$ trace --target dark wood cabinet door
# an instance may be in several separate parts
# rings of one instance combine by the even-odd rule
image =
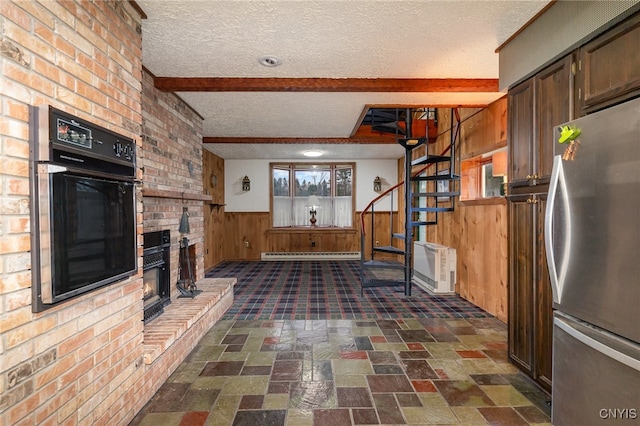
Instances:
[[[579,109],[580,116],[584,115],[636,96],[640,95],[640,12],[636,14],[586,44],[579,49],[579,81],[581,82],[578,95]]]
[[[535,261],[536,265],[534,281],[535,288],[534,293],[535,300],[534,319],[535,336],[534,351],[534,377],[541,386],[551,392],[552,364],[553,300],[551,286],[547,264],[546,253],[544,241],[544,223],[547,193],[535,194],[535,205],[534,210],[536,226],[535,241]]]
[[[508,204],[509,226],[509,317],[508,325],[509,331],[509,357],[519,368],[533,376],[533,338],[534,334],[533,313],[534,309],[533,238],[535,225],[534,218],[534,210],[531,203],[531,195],[510,196]]]
[[[572,118],[573,101],[571,94],[573,90],[573,74],[572,70],[573,54],[568,56],[544,69],[534,77],[535,109],[537,130],[534,135],[536,141],[534,145],[534,172],[536,184],[544,184],[549,182],[553,161],[553,146],[559,135],[555,133],[555,127],[568,121]]]
[[[510,90],[508,96],[508,138],[510,158],[509,164],[510,166],[509,176],[510,180],[510,186],[516,187],[529,185],[533,171],[532,151],[533,141],[533,103],[534,99],[533,92],[533,80],[529,79]]]
[[[509,356],[511,361],[536,381],[543,388],[550,392],[552,375],[552,294],[546,259],[544,240],[544,217],[546,205],[546,192],[509,196],[509,253],[510,257],[509,280]]]

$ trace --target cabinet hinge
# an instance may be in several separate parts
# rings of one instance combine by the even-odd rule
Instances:
[[[581,92],[581,88],[578,88],[578,99],[582,99]]]
[[[580,58],[578,61],[578,70],[581,71],[582,69],[582,62]]]
[[[577,73],[577,66],[575,62],[572,62],[571,67],[571,71],[573,76],[575,76]]]

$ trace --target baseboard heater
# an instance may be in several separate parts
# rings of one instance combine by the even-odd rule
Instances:
[[[261,254],[261,260],[266,261],[276,261],[299,260],[360,260],[360,252],[265,252]]]
[[[436,294],[451,294],[455,293],[456,272],[456,250],[448,247],[433,243],[423,242],[414,242],[413,282],[429,292]]]

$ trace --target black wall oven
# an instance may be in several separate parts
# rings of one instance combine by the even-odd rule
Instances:
[[[31,140],[32,246],[33,310],[37,312],[79,295],[122,279],[137,272],[136,202],[135,189],[136,162],[134,141],[49,106],[40,106],[31,109]]]

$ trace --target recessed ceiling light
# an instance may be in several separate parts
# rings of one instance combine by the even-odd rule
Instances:
[[[317,151],[312,150],[308,151],[304,151],[303,154],[304,156],[309,157],[317,157],[322,156],[322,152],[321,151]]]
[[[259,58],[259,63],[264,66],[270,67],[274,67],[278,66],[282,64],[282,60],[276,56],[268,55],[267,56],[263,56]]]

